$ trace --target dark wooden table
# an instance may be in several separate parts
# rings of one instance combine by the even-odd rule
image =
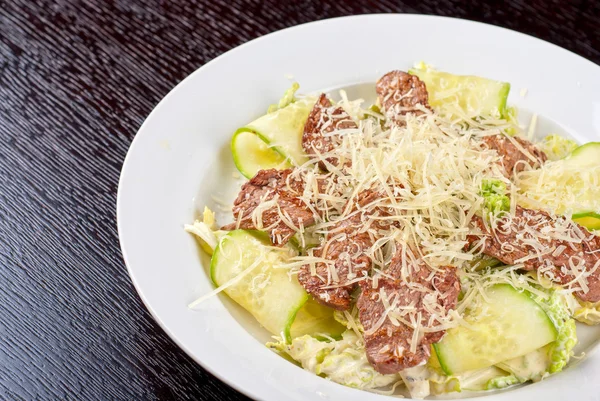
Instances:
[[[115,205],[119,174],[128,146],[145,117],[176,83],[214,57],[242,43],[275,30],[313,20],[360,13],[389,12],[438,14],[477,20],[504,26],[548,40],[600,64],[600,1],[508,1],[502,7],[481,1],[465,2],[442,0],[395,1],[387,0],[350,3],[326,0],[308,4],[280,1],[213,0],[200,2],[189,0],[84,1],[0,0],[0,398],[5,400],[64,399],[91,400],[234,400],[247,399],[200,368],[167,337],[143,306],[130,281],[121,257],[115,220]]]

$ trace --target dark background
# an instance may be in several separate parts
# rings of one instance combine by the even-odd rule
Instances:
[[[115,218],[115,206],[119,172],[129,144],[147,114],[174,85],[203,64],[231,48],[272,31],[313,20],[360,13],[389,12],[437,14],[483,21],[537,36],[600,63],[600,1],[508,1],[501,5],[443,0],[393,1],[365,1],[349,4],[342,0],[327,0],[311,3],[279,1],[172,0],[154,1],[0,1],[0,398],[5,400],[64,399],[93,400],[238,400],[246,398],[211,376],[176,347],[145,310],[128,277],[119,248]]]

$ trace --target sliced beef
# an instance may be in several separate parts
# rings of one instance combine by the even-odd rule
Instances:
[[[358,128],[356,124],[342,107],[334,106],[325,94],[321,94],[311,112],[305,124],[302,140],[302,146],[306,153],[310,155],[314,155],[328,153],[334,150],[341,142],[341,136],[336,134],[334,131],[354,128]],[[338,158],[332,156],[325,159],[330,163],[334,165],[338,165]],[[321,161],[319,164],[322,169],[327,170],[325,162]]]
[[[349,217],[341,220],[329,230],[323,245],[313,249],[313,256],[324,259],[328,262],[321,262],[303,265],[300,270],[298,276],[299,281],[303,286],[318,302],[338,310],[346,310],[350,307],[351,299],[351,293],[357,284],[355,279],[366,276],[371,269],[372,265],[371,259],[366,253],[374,243],[376,236],[366,230],[366,221],[369,216],[381,215],[386,211],[377,208],[368,212],[359,210],[381,198],[381,194],[367,190],[360,193],[356,200],[350,200],[353,204]],[[374,226],[378,229],[386,229],[385,224],[377,222]]]
[[[600,237],[594,235],[578,224],[560,217],[554,218],[545,212],[528,209],[517,206],[514,217],[505,216],[491,228],[486,225],[481,217],[475,216],[473,220],[474,225],[483,233],[481,237],[484,253],[510,265],[524,263],[524,270],[539,270],[546,277],[554,282],[574,288],[581,288],[579,281],[573,281],[577,274],[582,276],[587,284],[587,292],[582,288],[575,293],[581,300],[593,302],[600,301]],[[571,265],[575,266],[576,272],[573,271]],[[469,239],[473,243],[473,236]]]
[[[418,115],[423,113],[422,108],[429,108],[427,89],[425,83],[416,76],[402,71],[395,70],[387,73],[378,80],[376,84],[376,90],[380,103],[387,118],[397,124],[403,124],[405,115],[409,113]]]
[[[351,281],[359,277],[363,277],[370,271],[372,264],[371,260],[364,252],[373,245],[374,241],[367,232],[359,232],[361,224],[360,215],[343,221],[337,226],[339,236],[331,234],[332,239],[328,240],[325,245],[315,248],[312,255],[328,261],[315,263],[315,272],[313,276],[310,264],[303,265],[298,274],[299,281],[310,295],[319,302],[337,310],[348,310],[351,302],[351,293],[355,286]],[[337,280],[330,271],[330,269],[336,270]]]
[[[488,136],[483,138],[485,145],[490,149],[496,150],[501,158],[501,164],[504,170],[505,175],[508,179],[514,174],[523,171],[526,164],[534,168],[540,167],[547,159],[545,153],[537,148],[534,144],[522,138],[515,137],[511,138],[516,141],[531,157],[522,151],[508,138],[503,134]]]
[[[293,173],[293,169],[280,170],[271,169],[267,170],[261,170],[249,181],[243,185],[237,198],[234,202],[233,213],[236,222],[222,228],[229,231],[236,228],[247,229],[256,229],[268,231],[273,244],[280,246],[285,245],[295,233],[300,225],[306,227],[314,224],[315,218],[313,213],[305,202],[299,198],[304,192],[305,184],[303,180]],[[260,206],[261,210],[260,216],[253,216],[254,212]],[[270,206],[264,207],[269,202]]]
[[[432,329],[435,325],[432,315],[445,316],[449,310],[455,307],[460,289],[459,279],[454,268],[448,267],[435,272],[420,260],[408,262],[408,272],[402,272],[403,260],[402,252],[399,250],[394,257],[385,275],[360,283],[361,291],[357,303],[359,318],[365,330],[364,337],[367,357],[371,365],[381,374],[392,374],[425,363],[430,357],[430,345],[439,341],[446,332],[442,330],[426,333],[422,331],[418,332],[416,351],[410,352],[415,330],[401,321],[411,322],[419,327]],[[391,306],[391,312],[384,316],[386,309],[382,298],[382,294]]]

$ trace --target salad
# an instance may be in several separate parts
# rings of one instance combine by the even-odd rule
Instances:
[[[510,84],[480,77],[452,75],[421,63],[407,72],[392,71],[382,76],[374,86],[378,98],[375,104],[349,99],[342,90],[338,103],[325,94],[300,96],[295,83],[266,114],[236,131],[230,143],[234,164],[245,178],[225,226],[217,226],[214,213],[206,207],[201,219],[185,227],[211,257],[210,275],[216,289],[189,306],[193,308],[215,293],[223,292],[249,312],[274,338],[266,346],[315,375],[350,387],[387,394],[409,393],[412,399],[461,391],[487,391],[543,379],[566,368],[578,341],[575,321],[590,325],[600,323],[600,219],[600,143],[577,144],[573,140],[551,133],[539,141],[516,122],[517,109],[507,106]]]

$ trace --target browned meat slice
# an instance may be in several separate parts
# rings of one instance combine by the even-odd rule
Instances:
[[[405,72],[396,70],[387,73],[378,80],[376,84],[376,91],[378,95],[380,103],[388,119],[398,124],[404,123],[404,116],[409,113],[417,114],[422,114],[422,108],[429,108],[428,99],[428,94],[426,86],[417,76],[408,74]]]
[[[310,264],[303,265],[298,274],[299,281],[303,286],[318,302],[338,310],[348,310],[351,302],[351,292],[355,288],[355,284],[352,280],[366,275],[371,268],[371,259],[363,252],[372,246],[374,241],[368,233],[355,233],[361,226],[360,217],[345,220],[338,226],[340,237],[334,235],[332,239],[325,245],[314,249],[313,256],[326,259],[328,261],[315,263],[315,272],[313,276]]]
[[[243,185],[237,198],[234,202],[233,213],[236,222],[222,228],[229,231],[236,228],[247,229],[256,229],[269,231],[272,244],[280,246],[286,244],[295,233],[300,225],[306,227],[315,223],[314,215],[306,203],[299,198],[303,193],[305,185],[304,181],[292,173],[293,169],[280,170],[271,169],[267,170],[261,170],[249,181]],[[260,206],[261,213],[253,213]]]
[[[488,148],[496,150],[501,158],[501,164],[505,171],[505,175],[508,179],[514,174],[523,171],[526,164],[534,168],[539,168],[547,159],[545,153],[537,148],[534,144],[522,138],[512,137],[527,153],[522,152],[512,141],[503,134],[487,136],[482,139]]]
[[[357,128],[356,124],[346,112],[341,107],[333,106],[330,100],[328,100],[325,94],[321,94],[318,99],[305,124],[302,141],[303,148],[307,154],[314,155],[328,153],[334,150],[341,143],[341,136],[334,133],[333,131],[353,128]],[[325,159],[330,163],[334,165],[338,164],[338,158],[332,156]],[[327,170],[325,162],[321,161],[319,165],[322,169]]]
[[[482,233],[483,252],[487,255],[494,257],[509,265],[523,263],[525,270],[538,270],[547,278],[562,285],[578,289],[575,293],[581,300],[593,302],[600,301],[600,237],[593,235],[584,228],[573,222],[560,217],[554,218],[544,212],[524,208],[517,206],[515,214],[512,218],[508,216],[503,217],[490,232],[480,216],[474,217],[473,223]]]
[[[372,263],[371,258],[364,253],[371,248],[376,238],[372,233],[367,231],[365,221],[370,216],[376,216],[384,213],[383,209],[376,209],[369,212],[358,210],[382,197],[376,192],[366,190],[360,193],[355,203],[359,207],[353,207],[352,212],[348,218],[340,220],[335,226],[331,228],[323,245],[313,249],[313,256],[324,259],[328,262],[321,262],[303,265],[300,270],[298,276],[299,281],[303,286],[318,302],[338,310],[346,310],[350,307],[352,290],[356,287],[356,279],[366,276],[371,269]],[[384,223],[376,222],[377,229],[385,229]]]
[[[383,276],[359,283],[362,291],[357,302],[360,320],[365,330],[364,337],[367,357],[371,365],[381,374],[391,374],[425,363],[430,357],[430,345],[439,341],[446,332],[442,330],[429,332],[419,331],[416,338],[416,350],[410,351],[414,335],[414,329],[403,322],[410,322],[421,329],[434,329],[436,324],[433,315],[439,318],[446,316],[448,311],[455,307],[460,289],[459,279],[454,268],[448,267],[436,272],[419,260],[408,264],[410,272],[402,273],[402,251],[397,251],[386,274],[393,278]],[[387,311],[383,300],[391,306]]]

